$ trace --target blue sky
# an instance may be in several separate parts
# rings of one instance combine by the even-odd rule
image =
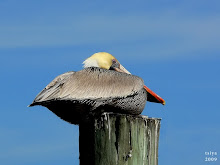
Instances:
[[[220,69],[220,13],[219,8],[220,2],[216,0],[188,0],[178,1],[174,0],[142,1],[83,1],[79,2],[67,0],[62,1],[54,0],[37,1],[19,0],[0,0],[0,70],[1,76],[0,135],[0,163],[6,165],[24,165],[28,164],[39,165],[78,164],[78,127],[64,122],[57,117],[44,107],[27,108],[38,92],[44,88],[52,79],[58,75],[71,70],[77,71],[81,69],[83,60],[94,53],[101,51],[105,51],[114,55],[130,72],[143,78],[146,85],[164,98],[167,102],[166,106],[151,103],[147,103],[143,115],[162,118],[159,152],[159,165],[183,165],[187,164],[200,165],[206,165],[204,152],[213,151],[220,153],[220,123],[219,119],[220,113],[219,105],[220,79],[219,73]],[[219,164],[220,159],[212,165]]]

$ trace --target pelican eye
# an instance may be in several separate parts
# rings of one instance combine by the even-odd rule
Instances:
[[[117,60],[116,59],[112,59],[112,64],[117,63]]]
[[[113,59],[112,62],[112,64],[110,68],[108,69],[113,70],[115,70],[115,68],[119,68],[120,67],[120,63],[115,59]]]

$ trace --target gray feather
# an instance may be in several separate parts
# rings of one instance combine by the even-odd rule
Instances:
[[[143,110],[147,100],[147,91],[143,88],[144,84],[143,80],[139,77],[132,75],[104,69],[93,67],[89,67],[77,72],[68,72],[61,75],[57,77],[49,84],[38,94],[33,102],[30,106],[39,105],[45,106],[56,114],[63,119],[73,124],[77,124],[91,112],[101,112],[101,109],[105,109],[105,111],[114,111],[119,113],[140,114]]]

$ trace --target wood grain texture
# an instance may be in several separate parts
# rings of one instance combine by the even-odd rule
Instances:
[[[79,125],[80,129],[80,165],[145,165],[158,165],[158,147],[160,124],[160,119],[153,118],[149,118],[145,116],[129,115],[122,114],[104,113],[99,117],[95,119],[92,123],[84,125]]]

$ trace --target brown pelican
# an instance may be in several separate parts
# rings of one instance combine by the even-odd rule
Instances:
[[[103,111],[107,111],[119,113],[134,114],[139,115],[143,110],[147,101],[165,104],[164,100],[144,85],[143,81],[140,77],[132,75],[123,67],[115,57],[108,53],[104,52],[100,52],[94,54],[83,62],[84,66],[84,69],[77,72],[72,71],[62,74],[57,77],[42,90],[36,97],[30,106],[41,105],[46,107],[62,119],[73,124],[78,124],[88,119],[91,114],[102,113]]]

